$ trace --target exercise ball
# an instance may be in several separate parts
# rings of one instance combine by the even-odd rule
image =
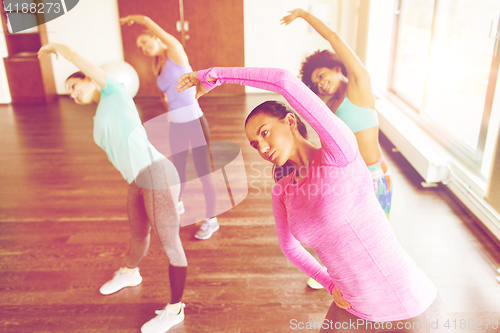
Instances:
[[[139,87],[139,77],[135,69],[131,65],[124,61],[113,61],[104,64],[101,67],[104,71],[108,73],[118,80],[119,82],[123,83],[129,95],[133,98],[137,94]]]

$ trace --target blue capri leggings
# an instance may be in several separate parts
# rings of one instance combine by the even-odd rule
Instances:
[[[372,176],[373,184],[376,196],[380,203],[388,218],[390,217],[391,204],[392,200],[392,189],[390,171],[389,173],[388,167],[383,157],[381,157],[378,162],[372,165],[368,166]]]

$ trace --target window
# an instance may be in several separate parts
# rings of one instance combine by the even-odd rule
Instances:
[[[488,125],[492,113],[493,97],[497,80],[499,60],[499,33],[500,0],[381,0],[372,2],[372,11],[380,11],[383,6],[385,11],[392,11],[393,23],[386,35],[391,35],[391,51],[387,53],[389,60],[386,70],[387,79],[383,90],[392,92],[415,110],[414,118],[433,135],[451,149],[468,158],[468,163],[478,172],[481,168],[488,131]],[[371,14],[375,29],[385,23]]]

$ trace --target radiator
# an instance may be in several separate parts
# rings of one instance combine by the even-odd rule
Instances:
[[[429,186],[439,183],[445,184],[449,189],[476,217],[482,228],[486,230],[495,242],[500,245],[500,215],[496,209],[500,209],[500,181],[498,186],[490,185],[486,193],[486,184],[462,166],[443,148],[411,119],[407,116],[395,105],[385,99],[378,99],[376,103],[381,130],[394,146],[407,160],[420,175],[423,179],[422,186]],[[497,152],[492,173],[497,172],[500,180],[500,154],[497,147]],[[485,193],[489,202],[485,201]]]

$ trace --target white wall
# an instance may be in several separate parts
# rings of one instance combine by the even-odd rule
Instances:
[[[53,42],[65,44],[73,48],[84,57],[99,66],[109,61],[124,60],[123,50],[119,20],[118,7],[117,0],[82,0],[73,9],[64,15],[46,24],[49,42]],[[78,70],[75,66],[60,57],[58,61],[52,56],[52,64],[54,72],[54,77],[58,94],[66,94],[64,83],[68,76]]]
[[[368,43],[367,48],[367,58],[366,65],[371,76],[373,86],[383,91],[387,91],[388,77],[391,55],[392,32],[394,16],[394,0],[373,0],[370,10]]]
[[[1,30],[0,37],[0,103],[10,103],[11,99],[10,92],[7,79],[3,58],[7,57],[8,55],[5,36],[4,32]]]
[[[353,49],[355,48],[357,0],[244,0],[245,67],[275,67],[289,70],[293,73],[299,74],[300,66],[305,57],[319,49],[331,49],[330,45],[302,19],[297,19],[288,26],[280,25],[280,19],[296,8],[300,8],[310,11],[313,4],[325,4],[329,6],[330,27],[336,31]],[[246,92],[263,92],[255,88],[246,87]]]

